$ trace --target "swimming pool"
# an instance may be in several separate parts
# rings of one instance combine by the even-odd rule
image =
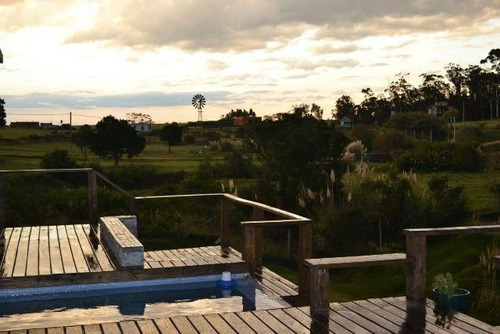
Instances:
[[[185,315],[231,312],[288,307],[288,303],[277,297],[267,295],[261,285],[251,278],[241,274],[232,276],[238,282],[234,288],[225,290],[216,287],[216,280],[220,279],[221,275],[203,276],[188,278],[91,284],[44,288],[8,290],[0,291],[0,329],[5,330],[51,326],[74,325],[111,322],[115,321],[158,318]]]

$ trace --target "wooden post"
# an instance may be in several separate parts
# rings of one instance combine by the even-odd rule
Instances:
[[[418,235],[406,234],[406,253],[407,259],[411,261],[406,270],[406,297],[408,301],[413,301],[420,302],[425,301],[426,277],[426,235]]]
[[[97,184],[96,175],[93,170],[88,172],[88,192],[89,212],[89,216],[90,224],[91,228],[97,230],[98,226],[98,220],[99,220],[97,208]]]
[[[261,227],[257,227],[252,225],[244,225],[244,244],[245,242],[243,259],[250,265],[250,273],[253,278],[262,281],[262,243],[263,231]]]
[[[137,217],[138,217],[139,211],[139,202],[134,198],[136,197],[130,197],[129,200],[129,209],[130,215],[134,215]]]
[[[312,267],[310,269],[311,278],[310,276],[310,300],[311,314],[316,314],[329,315],[329,269],[316,269]]]
[[[3,230],[5,229],[5,221],[4,202],[4,189],[3,174],[0,173],[0,234],[4,235],[3,234]]]
[[[220,202],[220,240],[221,252],[223,257],[229,257],[230,231],[230,202],[222,195]]]
[[[299,282],[298,281],[299,289],[299,299],[304,301],[308,301],[310,290],[309,275],[309,271],[303,264],[305,259],[312,258],[312,246],[313,240],[312,222],[311,221],[307,222],[299,224],[298,247],[299,252],[298,256],[298,260]]]

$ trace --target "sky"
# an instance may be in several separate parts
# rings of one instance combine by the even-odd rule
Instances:
[[[260,116],[289,111],[293,105],[316,103],[324,109],[324,118],[330,118],[336,101],[343,93],[352,96],[357,103],[362,101],[361,89],[369,87],[377,94],[382,93],[397,73],[410,73],[410,80],[415,86],[419,86],[421,73],[444,73],[444,67],[451,62],[462,65],[478,64],[491,49],[500,47],[500,0],[167,0],[0,0],[0,47],[4,56],[4,63],[0,65],[0,97],[4,98],[8,121],[68,122],[71,111],[73,125],[94,124],[107,114],[124,119],[127,113],[139,112],[151,115],[154,123],[197,121],[197,111],[190,105],[194,94],[203,94],[207,101],[203,114],[203,120],[216,120],[233,109],[252,109]]]

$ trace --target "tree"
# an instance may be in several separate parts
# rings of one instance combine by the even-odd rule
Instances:
[[[490,51],[486,58],[480,61],[481,65],[482,64],[490,63],[492,72],[494,73],[495,94],[496,108],[496,117],[499,118],[499,99],[500,97],[498,92],[500,87],[500,48],[490,50]]]
[[[325,171],[329,173],[333,166],[328,164],[338,159],[347,142],[346,137],[325,121],[317,118],[310,114],[304,114],[295,108],[289,113],[276,114],[271,117],[266,117],[262,122],[250,124],[242,130],[242,136],[245,143],[261,162],[262,170],[260,178],[267,186],[272,184],[275,190],[279,185],[279,199],[282,206],[287,207],[292,207],[297,200],[296,196],[300,184],[323,186],[322,182]]]
[[[444,77],[441,75],[426,73],[420,75],[423,81],[419,88],[422,95],[423,101],[426,105],[424,107],[434,103],[438,101],[446,101],[449,95],[450,88],[449,84],[444,81]]]
[[[85,124],[85,125],[81,126],[78,130],[72,137],[72,142],[76,144],[79,148],[84,158],[85,163],[86,162],[88,157],[88,150],[92,145],[94,138],[95,134],[94,133],[89,125]]]
[[[96,132],[90,148],[97,156],[104,158],[109,157],[113,158],[115,166],[117,166],[121,157],[126,153],[129,158],[140,154],[145,146],[145,139],[137,134],[137,132],[130,126],[126,120],[119,120],[110,115],[105,117],[96,124]]]
[[[171,146],[179,145],[178,144],[182,142],[182,137],[184,128],[176,123],[177,122],[172,122],[174,123],[164,125],[160,131],[160,136],[161,140],[167,142],[168,146],[168,153],[171,153]]]
[[[5,102],[4,100],[0,98],[0,127],[4,127],[6,124],[6,114],[4,106]]]
[[[152,124],[153,122],[151,117],[149,114],[137,113],[133,112],[131,113],[127,113],[128,120],[130,124],[141,124],[139,123]]]
[[[346,116],[354,120],[356,105],[350,96],[346,95],[342,95],[336,102],[334,111],[332,111],[332,115],[338,120]]]
[[[56,169],[73,168],[77,167],[77,163],[69,154],[68,150],[55,150],[51,152],[46,154],[45,154],[41,162],[41,167],[48,169]]]
[[[400,73],[396,75],[396,79],[392,81],[386,91],[388,93],[396,111],[401,112],[416,111],[416,105],[421,98],[420,93],[415,87],[408,82],[407,78],[409,75],[409,73]]]

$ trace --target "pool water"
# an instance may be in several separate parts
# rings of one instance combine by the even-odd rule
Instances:
[[[237,285],[229,290],[222,290],[216,286],[215,280],[198,282],[157,284],[144,286],[137,282],[132,286],[121,287],[115,283],[113,288],[96,288],[94,283],[92,289],[82,290],[70,287],[63,292],[40,293],[35,295],[31,294],[20,294],[0,298],[0,330],[10,330],[41,327],[66,326],[127,320],[147,319],[187,315],[245,311],[286,307],[290,306],[280,298],[267,295],[261,286],[251,278],[242,278],[237,280]]]

